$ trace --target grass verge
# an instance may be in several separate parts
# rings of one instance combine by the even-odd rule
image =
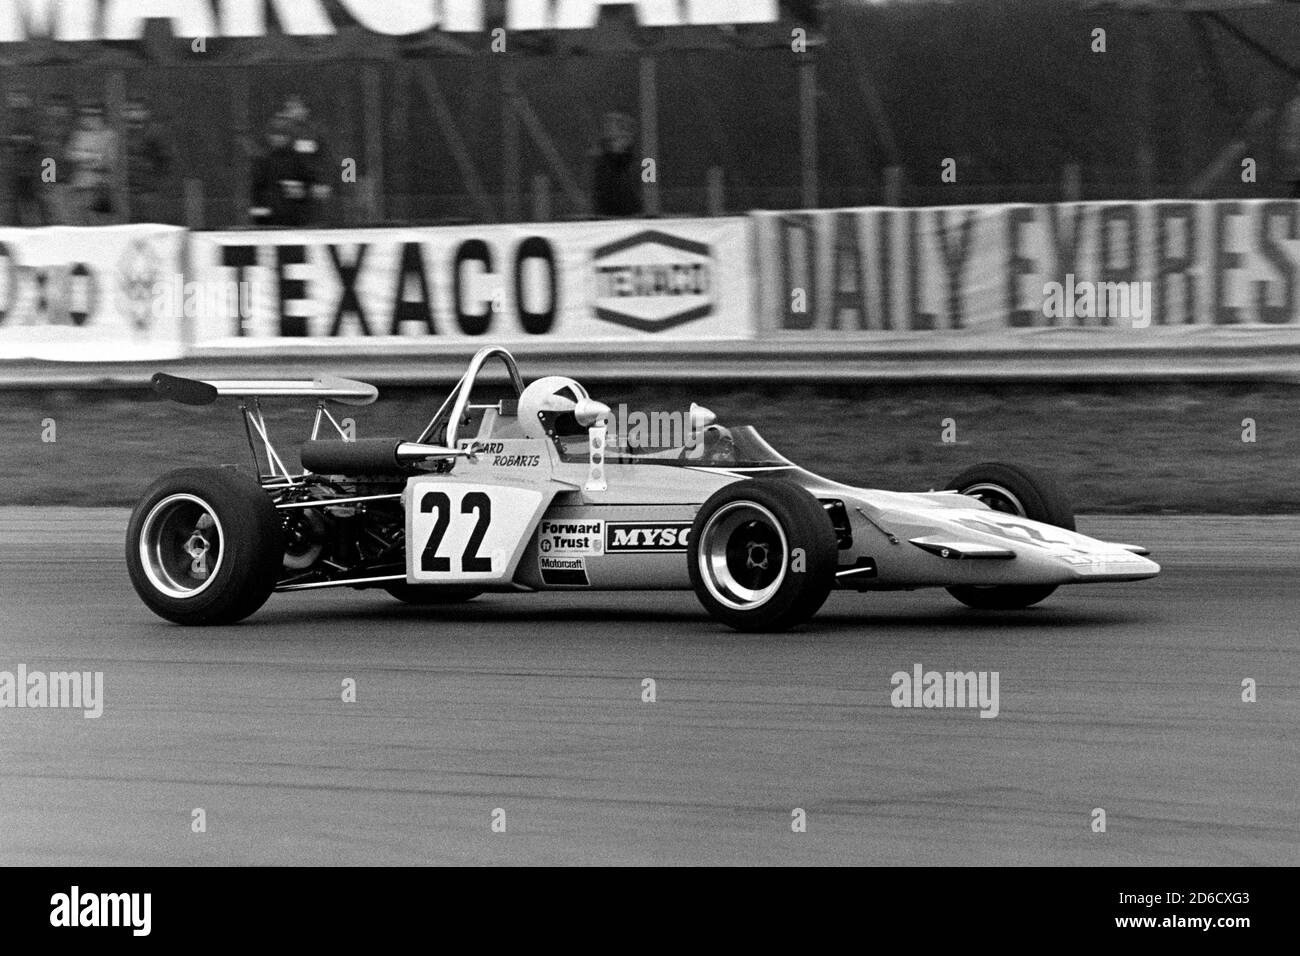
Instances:
[[[1300,386],[1187,383],[1080,385],[871,385],[674,386],[638,383],[598,388],[595,398],[641,410],[683,410],[693,399],[714,410],[722,424],[751,424],[791,459],[829,477],[869,487],[917,491],[939,486],[971,463],[995,459],[1046,468],[1061,478],[1079,512],[1267,514],[1300,513],[1295,477],[1300,461]],[[205,409],[160,402],[146,391],[32,390],[0,392],[0,504],[122,505],[132,503],[146,485],[166,470],[186,465],[248,462],[250,456],[236,409],[229,399]],[[356,420],[358,436],[416,435],[443,396],[441,391],[389,387],[374,406],[341,410]],[[296,448],[309,431],[311,407],[277,399],[268,403],[268,420],[280,448],[296,464]],[[1255,442],[1243,441],[1244,419],[1254,421]],[[942,440],[947,419],[955,426],[955,442]]]

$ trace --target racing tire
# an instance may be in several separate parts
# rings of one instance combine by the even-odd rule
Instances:
[[[975,465],[962,472],[948,484],[946,488],[977,498],[995,510],[1075,531],[1074,515],[1068,499],[1056,483],[1046,475],[1018,466],[991,462]],[[968,607],[981,610],[1013,610],[1027,608],[1044,600],[1056,590],[1057,585],[1002,585],[998,586],[959,586],[947,588],[948,593]]]
[[[822,505],[807,491],[794,484],[774,480],[750,479],[731,483],[713,494],[701,507],[692,526],[688,555],[690,580],[698,599],[712,617],[741,632],[780,632],[807,621],[823,605],[833,585],[838,551],[834,528]]]
[[[419,606],[428,606],[461,603],[471,600],[481,594],[480,590],[467,587],[412,585],[408,583],[395,583],[383,586],[386,592],[403,603]]]
[[[270,498],[254,478],[229,468],[184,468],[170,472],[151,485],[133,511],[126,536],[126,557],[130,578],[138,595],[155,614],[180,625],[222,625],[236,623],[260,609],[275,588],[281,570],[285,548],[281,520]]]

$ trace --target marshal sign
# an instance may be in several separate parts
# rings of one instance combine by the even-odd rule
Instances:
[[[663,28],[768,23],[778,20],[778,0],[567,0],[559,3],[533,0],[338,0],[334,12],[326,0],[136,0],[106,3],[101,0],[0,0],[0,42],[19,42],[46,37],[61,41],[138,40],[144,35],[146,19],[168,19],[174,37],[252,37],[268,35],[273,20],[287,36],[326,36],[354,24],[379,34],[398,36],[418,34],[431,30],[478,33],[499,27],[510,31],[579,30],[595,28],[604,7],[630,6],[640,27]]]

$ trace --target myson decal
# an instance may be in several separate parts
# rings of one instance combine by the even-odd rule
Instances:
[[[625,553],[663,553],[688,551],[691,522],[648,522],[607,522],[605,551],[610,554]]]

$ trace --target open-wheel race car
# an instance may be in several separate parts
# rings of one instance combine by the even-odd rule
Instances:
[[[200,381],[158,373],[153,389],[184,404],[205,405],[227,395],[239,398],[258,477],[229,467],[182,468],[150,485],[128,523],[126,555],[134,588],[153,612],[180,624],[230,624],[256,612],[272,593],[336,587],[381,588],[404,602],[430,605],[468,600],[483,592],[691,589],[711,616],[741,631],[777,631],[802,623],[816,613],[834,588],[862,591],[941,587],[972,609],[1019,609],[1038,603],[1063,584],[1138,580],[1161,570],[1138,546],[1102,542],[1076,533],[1071,508],[1053,482],[1022,467],[992,463],[970,467],[939,492],[907,493],[853,487],[822,478],[788,461],[748,426],[723,428],[709,411],[693,404],[670,442],[659,430],[632,427],[567,376],[545,376],[525,385],[513,357],[501,347],[481,349],[427,426],[415,438],[348,438],[327,403],[366,405],[378,396],[373,386],[335,377],[304,381]],[[272,443],[260,402],[284,395],[316,401],[312,435],[300,448],[301,469],[291,469]],[[475,387],[486,362],[503,362],[512,399],[475,402]],[[320,437],[327,422],[337,437]]]

